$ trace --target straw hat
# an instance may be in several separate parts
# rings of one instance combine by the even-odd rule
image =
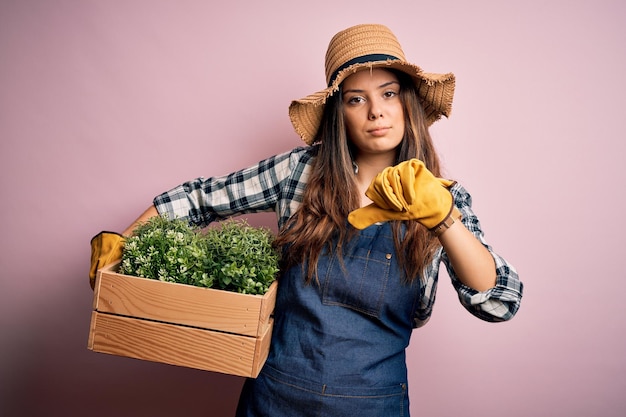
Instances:
[[[443,116],[450,116],[455,84],[455,78],[452,73],[442,74],[426,73],[419,67],[406,61],[403,51],[396,37],[386,26],[375,24],[364,24],[351,27],[336,34],[331,40],[327,50],[325,63],[327,88],[291,103],[289,109],[289,115],[295,130],[309,146],[313,141],[320,124],[326,100],[338,90],[341,83],[350,75],[361,69],[380,67],[397,69],[411,76],[415,82],[425,115],[427,127]]]

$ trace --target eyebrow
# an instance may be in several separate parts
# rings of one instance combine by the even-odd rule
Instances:
[[[378,89],[382,89],[389,86],[393,84],[398,84],[396,85],[400,86],[400,83],[398,81],[392,80],[388,82],[382,84],[377,87]],[[359,93],[364,92],[364,90],[358,89],[351,89],[349,90],[345,90],[344,89],[343,94],[350,93]]]

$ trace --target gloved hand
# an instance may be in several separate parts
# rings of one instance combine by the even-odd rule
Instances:
[[[454,205],[453,197],[448,189],[456,182],[435,177],[425,166],[423,162],[417,159],[411,159],[395,166],[386,168],[376,176],[365,193],[374,203],[353,211],[349,215],[348,220],[356,229],[363,229],[379,221],[396,220],[416,220],[430,229],[434,228],[449,216]]]
[[[121,259],[125,241],[125,239],[121,234],[103,231],[98,234],[91,239],[91,267],[89,275],[90,283],[93,290],[95,285],[96,274],[98,270],[106,265],[115,261]]]

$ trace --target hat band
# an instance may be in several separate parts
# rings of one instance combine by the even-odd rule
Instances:
[[[333,83],[341,71],[353,65],[358,64],[367,63],[377,61],[395,60],[399,60],[399,58],[392,55],[384,54],[371,54],[367,55],[361,56],[348,61],[342,65],[336,70],[333,73],[328,84],[329,88]]]

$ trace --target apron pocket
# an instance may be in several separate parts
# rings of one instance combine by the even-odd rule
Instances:
[[[409,416],[409,406],[407,383],[399,383],[392,386],[376,387],[330,387],[326,385],[311,382],[279,371],[269,366],[265,366],[257,379],[246,381],[243,398],[236,416],[308,417],[405,417]]]
[[[389,276],[392,254],[387,252],[380,252],[365,248],[359,248],[347,256],[343,256],[343,265],[336,255],[331,256],[326,273],[320,277],[323,292],[322,297],[322,302],[327,305],[335,305],[349,308],[374,317],[379,317],[384,300],[385,290]]]
[[[333,390],[327,389],[323,395],[322,403],[319,416],[366,417],[407,417],[409,414],[409,404],[407,392],[407,385],[405,383],[390,387],[361,389],[358,393],[350,390],[338,389]]]

